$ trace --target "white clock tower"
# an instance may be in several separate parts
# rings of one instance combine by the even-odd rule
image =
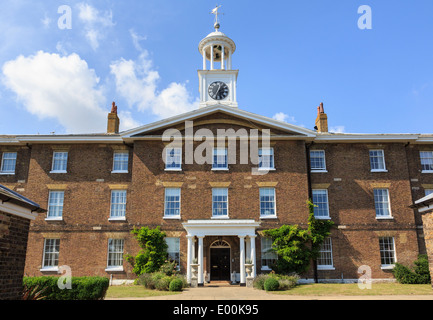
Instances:
[[[219,30],[220,26],[218,19],[218,10],[220,5],[211,11],[216,16],[214,25],[215,31],[206,36],[199,44],[199,51],[203,57],[203,69],[198,71],[199,80],[200,102],[200,108],[219,104],[234,107],[238,107],[236,96],[236,86],[238,70],[232,70],[232,56],[236,49],[236,43]]]

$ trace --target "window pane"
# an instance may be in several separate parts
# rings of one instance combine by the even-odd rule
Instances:
[[[394,238],[392,237],[384,237],[379,239],[380,252],[381,258],[381,264],[384,265],[391,265],[395,263],[395,257]]]
[[[62,217],[63,212],[64,198],[64,191],[51,191],[49,192],[48,211],[47,216],[52,218],[53,217]]]
[[[433,152],[431,151],[421,151],[420,154],[422,170],[425,171],[433,171]]]
[[[310,151],[310,158],[311,170],[326,170],[325,159],[325,152],[322,150],[314,150]]]
[[[17,153],[9,153],[5,152],[3,154],[1,166],[1,172],[8,173],[15,173],[15,172]]]
[[[222,149],[214,148],[213,151],[213,163],[212,168],[228,168],[227,151],[227,149]]]
[[[265,148],[261,148],[258,150],[259,160],[259,168],[274,168],[274,152],[273,148],[268,148],[270,149]]]
[[[224,188],[214,188],[213,190],[212,188],[213,206],[213,216],[227,216],[228,214],[228,189]]]
[[[108,248],[108,267],[118,267],[123,265],[123,254],[124,240],[122,239],[109,239]]]
[[[179,216],[180,214],[180,203],[181,189],[179,188],[166,188],[165,191],[165,216]]]
[[[275,189],[273,188],[260,188],[260,215],[263,216],[275,215]]]
[[[66,152],[54,152],[53,157],[53,163],[52,170],[55,171],[66,171],[67,169],[67,163],[68,153]]]
[[[376,213],[376,216],[382,216],[380,217],[386,216],[390,216],[389,196],[388,189],[374,189],[374,197]]]
[[[371,170],[385,170],[384,154],[383,150],[370,150],[369,152],[370,156]]]
[[[175,238],[169,237],[171,238],[165,238],[166,242],[168,246],[167,253],[168,253],[168,257],[170,261],[175,261],[177,264],[177,269],[179,269],[180,265],[180,238]]]
[[[273,251],[272,250],[272,239],[270,238],[261,238],[261,260],[262,268],[271,268],[274,263],[276,262],[277,258],[277,254]]]
[[[54,267],[58,266],[59,253],[59,249],[60,239],[45,239],[44,244],[44,252],[43,263],[43,267]]]
[[[113,167],[113,171],[128,171],[128,166],[129,154],[125,152],[116,152],[115,154],[114,152]]]
[[[331,238],[326,238],[321,246],[319,259],[318,257],[317,262],[318,266],[333,266],[332,249],[332,245]]]
[[[179,169],[181,168],[182,158],[182,148],[167,148],[166,151],[166,168],[169,169]]]
[[[314,213],[315,217],[329,217],[328,197],[328,193],[326,189],[322,190],[312,190],[313,196],[313,202],[315,206],[314,209]]]
[[[126,213],[126,194],[127,196],[126,190],[113,190],[111,193],[111,211],[110,216],[113,217],[124,217]]]

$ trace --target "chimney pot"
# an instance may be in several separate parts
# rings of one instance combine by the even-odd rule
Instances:
[[[111,111],[108,115],[107,129],[107,133],[111,134],[115,134],[119,133],[119,128],[120,120],[117,114],[117,107],[115,103],[116,102],[113,102]]]
[[[324,110],[323,101],[317,108],[318,110],[318,114],[315,123],[316,127],[318,132],[328,132],[328,125],[327,116]]]

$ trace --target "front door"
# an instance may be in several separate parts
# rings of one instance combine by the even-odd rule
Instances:
[[[225,280],[230,281],[230,248],[211,248],[211,265],[210,280],[216,281],[219,280]]]

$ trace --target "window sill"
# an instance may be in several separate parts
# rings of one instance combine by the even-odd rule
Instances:
[[[433,173],[433,170],[422,170],[421,173]]]
[[[123,217],[111,217],[107,220],[112,221],[126,221],[126,217],[125,216]]]
[[[385,217],[376,216],[376,220],[394,220],[394,217],[390,216],[383,216]]]
[[[267,266],[262,266],[261,269],[263,271],[272,271],[272,269]]]
[[[261,171],[275,171],[276,169],[272,167],[273,168],[259,167],[258,170]]]
[[[372,169],[371,172],[388,172],[388,170],[384,169]]]
[[[171,216],[164,216],[163,219],[164,219],[171,220],[169,219],[175,220],[179,220],[181,219],[180,215],[175,215]]]
[[[277,216],[275,215],[271,215],[267,216],[260,216],[260,219],[277,219]]]
[[[215,171],[229,171],[229,169],[227,168],[213,168],[210,170]]]
[[[0,175],[15,175],[15,172],[0,172]]]
[[[325,266],[317,266],[317,270],[335,270],[335,267],[331,266],[327,266],[323,265]]]
[[[58,266],[54,267],[44,267],[40,269],[40,272],[59,272],[59,270]]]
[[[124,271],[123,266],[118,266],[120,267],[108,267],[104,270],[107,272],[122,272]]]
[[[115,170],[111,171],[112,175],[114,173],[128,173],[128,170]]]
[[[394,268],[396,266],[393,264],[391,265],[381,265],[381,269],[384,270],[390,270]]]
[[[56,173],[54,174],[63,173],[67,173],[67,171],[65,170],[53,170],[48,173]]]
[[[226,216],[212,216],[211,219],[229,219],[228,215]]]
[[[165,168],[164,171],[176,171],[177,172],[182,171],[182,168]]]
[[[329,172],[325,169],[326,170],[311,170],[311,173],[325,173]]]
[[[63,217],[48,217],[44,219],[46,220],[44,221],[63,221]]]

